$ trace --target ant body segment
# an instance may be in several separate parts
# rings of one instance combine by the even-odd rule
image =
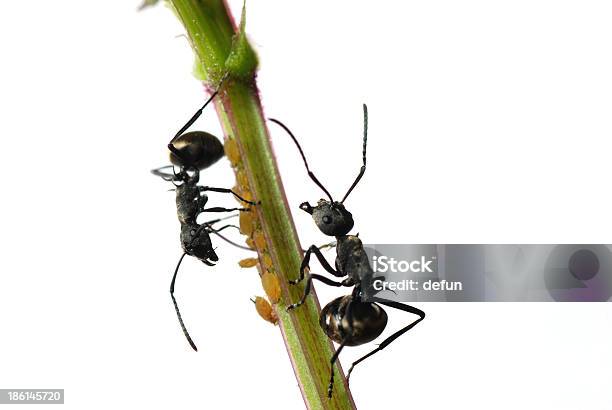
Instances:
[[[210,234],[215,234],[224,240],[243,249],[250,249],[237,244],[218,233],[229,227],[239,228],[234,225],[229,224],[214,229],[212,225],[227,218],[221,218],[201,223],[197,223],[198,216],[205,212],[218,212],[249,211],[249,208],[235,208],[213,207],[206,208],[208,197],[205,192],[211,192],[230,193],[243,202],[252,206],[257,203],[246,200],[231,189],[198,185],[200,171],[214,164],[224,155],[223,145],[219,139],[213,135],[202,131],[185,132],[200,116],[205,108],[219,92],[215,91],[205,103],[178,132],[172,139],[168,145],[172,165],[161,167],[150,171],[155,175],[175,185],[177,214],[181,227],[180,238],[183,252],[174,271],[170,287],[170,293],[181,328],[190,346],[197,352],[196,346],[189,334],[183,320],[174,295],[174,290],[177,273],[185,255],[193,256],[206,265],[213,266],[219,259],[212,245]],[[172,173],[166,172],[168,168],[172,168]],[[175,166],[179,167],[179,171],[175,171]]]
[[[303,151],[296,138],[286,125],[275,119],[269,119],[280,126],[289,134],[299,151],[309,176],[316,185],[326,194],[329,199],[321,199],[315,207],[306,202],[300,204],[300,209],[310,214],[319,230],[325,235],[336,237],[336,252],[335,267],[331,266],[317,246],[313,245],[308,248],[302,261],[298,279],[289,282],[296,284],[306,279],[305,289],[301,300],[289,306],[287,310],[295,309],[304,303],[310,292],[313,278],[333,287],[353,287],[352,294],[334,299],[323,308],[320,314],[320,326],[329,338],[340,345],[331,359],[331,371],[328,389],[328,397],[332,397],[334,376],[333,366],[344,347],[361,345],[372,341],[383,332],[387,324],[387,315],[382,305],[417,315],[418,319],[394,333],[386,339],[374,350],[352,363],[347,375],[347,382],[355,366],[376,353],[382,350],[425,318],[425,313],[421,310],[408,305],[380,298],[374,298],[375,302],[363,301],[364,290],[369,288],[375,279],[381,279],[375,276],[362,243],[357,235],[348,235],[354,225],[352,214],[345,208],[344,202],[362,178],[366,169],[366,155],[368,119],[367,106],[363,104],[364,120],[363,149],[362,155],[363,164],[356,178],[340,202],[334,201],[331,195],[310,169]],[[309,273],[305,275],[312,253],[316,256],[324,269],[335,277],[344,279],[339,282],[322,275]]]

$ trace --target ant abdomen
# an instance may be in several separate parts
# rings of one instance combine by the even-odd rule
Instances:
[[[181,135],[169,144],[170,154],[170,160],[172,164],[179,166],[201,170],[209,167],[223,157],[224,153],[223,145],[217,137],[209,133],[202,131],[192,131]]]
[[[323,308],[320,317],[320,325],[329,338],[338,343],[343,343],[347,346],[355,346],[367,343],[378,337],[384,330],[387,323],[388,317],[385,311],[377,303],[362,302],[349,295],[335,299]]]

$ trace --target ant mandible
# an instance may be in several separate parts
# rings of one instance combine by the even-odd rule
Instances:
[[[352,214],[344,206],[344,202],[362,178],[366,169],[366,158],[368,115],[367,106],[363,104],[364,120],[363,147],[362,156],[363,164],[356,178],[340,202],[334,201],[331,195],[310,169],[303,151],[297,139],[286,125],[275,119],[269,119],[283,128],[293,140],[299,151],[309,176],[312,180],[327,196],[330,200],[320,199],[315,207],[306,202],[301,204],[300,209],[310,214],[319,230],[325,235],[335,237],[337,255],[335,261],[335,268],[329,264],[317,246],[313,245],[308,248],[301,263],[299,278],[289,282],[294,285],[305,279],[305,271],[309,266],[310,258],[313,253],[325,270],[336,277],[345,279],[339,282],[318,274],[307,273],[305,291],[300,301],[289,306],[287,310],[293,309],[303,304],[310,292],[313,278],[334,287],[354,287],[351,294],[334,299],[323,308],[320,314],[320,325],[328,337],[340,345],[331,359],[331,371],[328,389],[328,397],[332,397],[334,376],[333,366],[344,347],[362,345],[375,339],[384,331],[388,320],[386,312],[380,305],[386,306],[417,315],[418,319],[394,333],[386,339],[376,348],[353,363],[348,371],[347,382],[355,366],[376,353],[382,350],[425,318],[425,313],[420,309],[397,302],[379,298],[373,298],[377,303],[363,300],[364,292],[379,277],[375,277],[362,243],[357,235],[348,235],[354,225]]]
[[[217,162],[224,154],[223,146],[220,140],[212,134],[201,131],[185,132],[201,115],[206,106],[218,95],[218,88],[204,104],[177,133],[172,139],[168,145],[172,165],[161,167],[150,171],[155,175],[173,183],[175,187],[177,214],[181,227],[180,238],[183,252],[174,271],[170,287],[170,293],[181,328],[190,346],[197,352],[197,348],[186,328],[174,295],[174,290],[177,273],[185,255],[189,255],[195,257],[208,266],[214,266],[219,259],[212,245],[210,234],[215,234],[226,241],[242,249],[250,249],[237,244],[218,233],[227,228],[237,226],[229,224],[215,229],[212,225],[227,218],[221,218],[201,223],[197,223],[197,217],[204,212],[218,212],[249,211],[248,208],[205,207],[208,200],[205,191],[225,193],[230,193],[243,202],[250,205],[256,205],[257,203],[246,200],[231,189],[198,185],[200,171],[207,168]],[[172,174],[163,171],[172,167]],[[175,166],[179,166],[179,171],[175,172]]]

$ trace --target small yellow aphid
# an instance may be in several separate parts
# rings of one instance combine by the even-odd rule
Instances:
[[[252,211],[244,211],[240,213],[239,218],[239,222],[240,232],[245,235],[250,236],[254,229],[254,217]]]
[[[239,261],[239,266],[243,268],[250,268],[256,266],[258,262],[258,259],[256,258],[247,258]]]
[[[264,267],[268,270],[272,270],[273,268],[273,263],[272,259],[270,255],[266,253],[266,254],[263,255],[262,259]]]
[[[253,239],[249,238],[247,238],[245,242],[246,242],[247,246],[251,249],[256,249],[255,247],[255,243]]]
[[[257,298],[253,301],[255,305],[258,314],[265,320],[275,325],[277,324],[278,318],[272,307],[268,301],[264,298],[260,297],[255,297]]]
[[[236,175],[236,180],[238,184],[239,187],[243,190],[248,190],[249,188],[249,183],[248,178],[246,174],[243,170],[239,170]]]
[[[261,277],[261,281],[264,289],[270,301],[274,304],[278,303],[281,297],[281,290],[280,283],[278,277],[274,272],[266,271]]]
[[[226,140],[224,146],[224,150],[227,157],[231,163],[235,167],[240,161],[240,153],[238,145],[235,139],[231,138]]]
[[[261,250],[266,248],[266,242],[265,237],[262,231],[258,230],[254,232],[253,237],[254,242],[257,248]]]

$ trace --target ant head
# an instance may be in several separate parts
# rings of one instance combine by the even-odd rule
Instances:
[[[207,168],[223,157],[224,153],[223,145],[218,138],[211,134],[201,131],[192,131],[182,135],[170,144],[171,147],[170,158],[171,163],[182,167],[200,170]]]
[[[315,207],[311,206],[308,202],[303,202],[299,208],[312,215],[313,220],[322,233],[329,236],[342,236],[348,234],[354,225],[352,214],[346,209],[342,203],[336,201],[331,202],[322,198]]]
[[[209,264],[209,261],[217,262],[219,260],[218,256],[214,250],[210,245],[206,246],[202,246],[202,244],[198,244],[192,248],[188,251],[191,251],[191,255],[194,256],[206,264]]]
[[[212,246],[209,234],[199,226],[192,220],[187,223],[182,224],[181,231],[181,239],[184,251],[189,255],[196,257],[205,264],[209,264],[209,261],[218,261],[219,259]]]

